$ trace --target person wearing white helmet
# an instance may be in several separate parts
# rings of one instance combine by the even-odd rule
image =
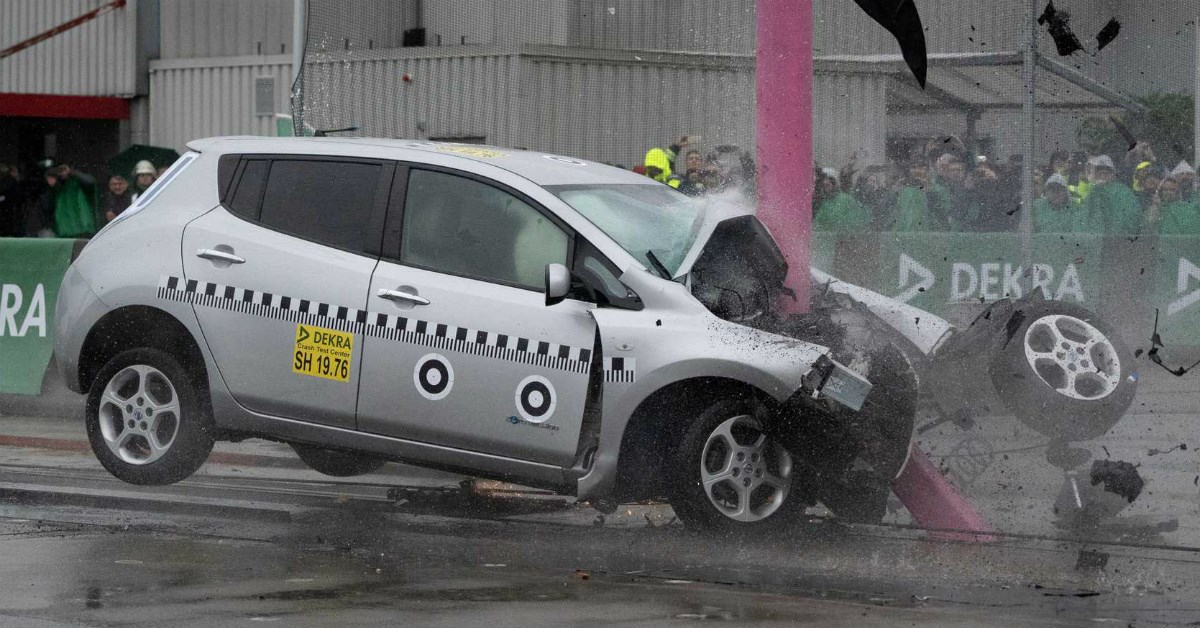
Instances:
[[[1107,155],[1099,155],[1088,160],[1088,170],[1091,186],[1082,208],[1085,216],[1085,230],[1089,232],[1110,235],[1134,234],[1139,232],[1142,222],[1142,214],[1139,201],[1136,195],[1128,185],[1116,180],[1116,171],[1112,159]]]
[[[136,164],[134,172],[134,189],[132,197],[133,202],[153,184],[158,175],[155,167],[149,160],[141,160]]]

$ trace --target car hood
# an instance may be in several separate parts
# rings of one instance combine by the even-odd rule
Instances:
[[[737,260],[743,265],[748,265],[765,285],[782,286],[789,268],[781,251],[767,229],[752,212],[731,201],[715,196],[705,210],[695,241],[675,274],[677,280],[688,275],[697,265],[706,266]]]

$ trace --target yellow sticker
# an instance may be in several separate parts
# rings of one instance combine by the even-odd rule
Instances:
[[[438,146],[438,150],[460,154],[473,157],[484,158],[490,158],[503,157],[504,153],[498,151],[470,146],[450,145]]]
[[[347,383],[349,378],[354,338],[353,334],[331,329],[299,324],[296,332],[293,365],[293,372],[305,375],[314,376]]]

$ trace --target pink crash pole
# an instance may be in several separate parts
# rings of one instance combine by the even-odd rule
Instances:
[[[783,310],[797,313],[808,312],[813,161],[813,0],[758,0],[756,22],[757,46],[756,86],[757,202],[757,214],[779,244],[790,267],[786,285],[797,293],[797,300],[783,299]],[[994,532],[990,525],[916,446],[903,472],[893,483],[893,490],[921,528]],[[994,538],[986,535],[941,533],[940,537],[961,540],[985,540]]]
[[[796,301],[784,298],[781,304],[785,311],[799,313],[808,311],[813,160],[813,108],[812,97],[813,75],[813,19],[812,0],[758,0],[756,23],[757,46],[756,63],[756,113],[757,215],[781,247],[790,270],[785,285],[796,292]]]

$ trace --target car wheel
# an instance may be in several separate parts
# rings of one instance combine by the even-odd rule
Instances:
[[[795,466],[791,455],[778,439],[767,433],[748,401],[728,399],[707,406],[685,433],[673,455],[670,500],[676,513],[685,524],[703,530],[718,532],[734,532],[780,528],[795,520],[795,516],[804,511],[804,505],[792,492]]]
[[[993,384],[1000,398],[1022,423],[1051,438],[1073,441],[1098,437],[1110,430],[1131,405],[1137,386],[1137,378],[1133,356],[1111,328],[1086,309],[1072,304],[1046,301],[1019,306],[1010,319],[1004,341],[995,350],[989,368]]]
[[[325,475],[337,477],[348,477],[360,475],[376,471],[388,461],[384,459],[366,455],[332,450],[311,446],[292,443],[292,447],[299,457],[308,467]]]
[[[206,461],[214,442],[213,422],[193,377],[172,355],[154,348],[140,348],[121,352],[102,367],[89,392],[85,420],[89,443],[103,467],[122,481],[142,485],[163,485],[180,481],[195,472]]]

